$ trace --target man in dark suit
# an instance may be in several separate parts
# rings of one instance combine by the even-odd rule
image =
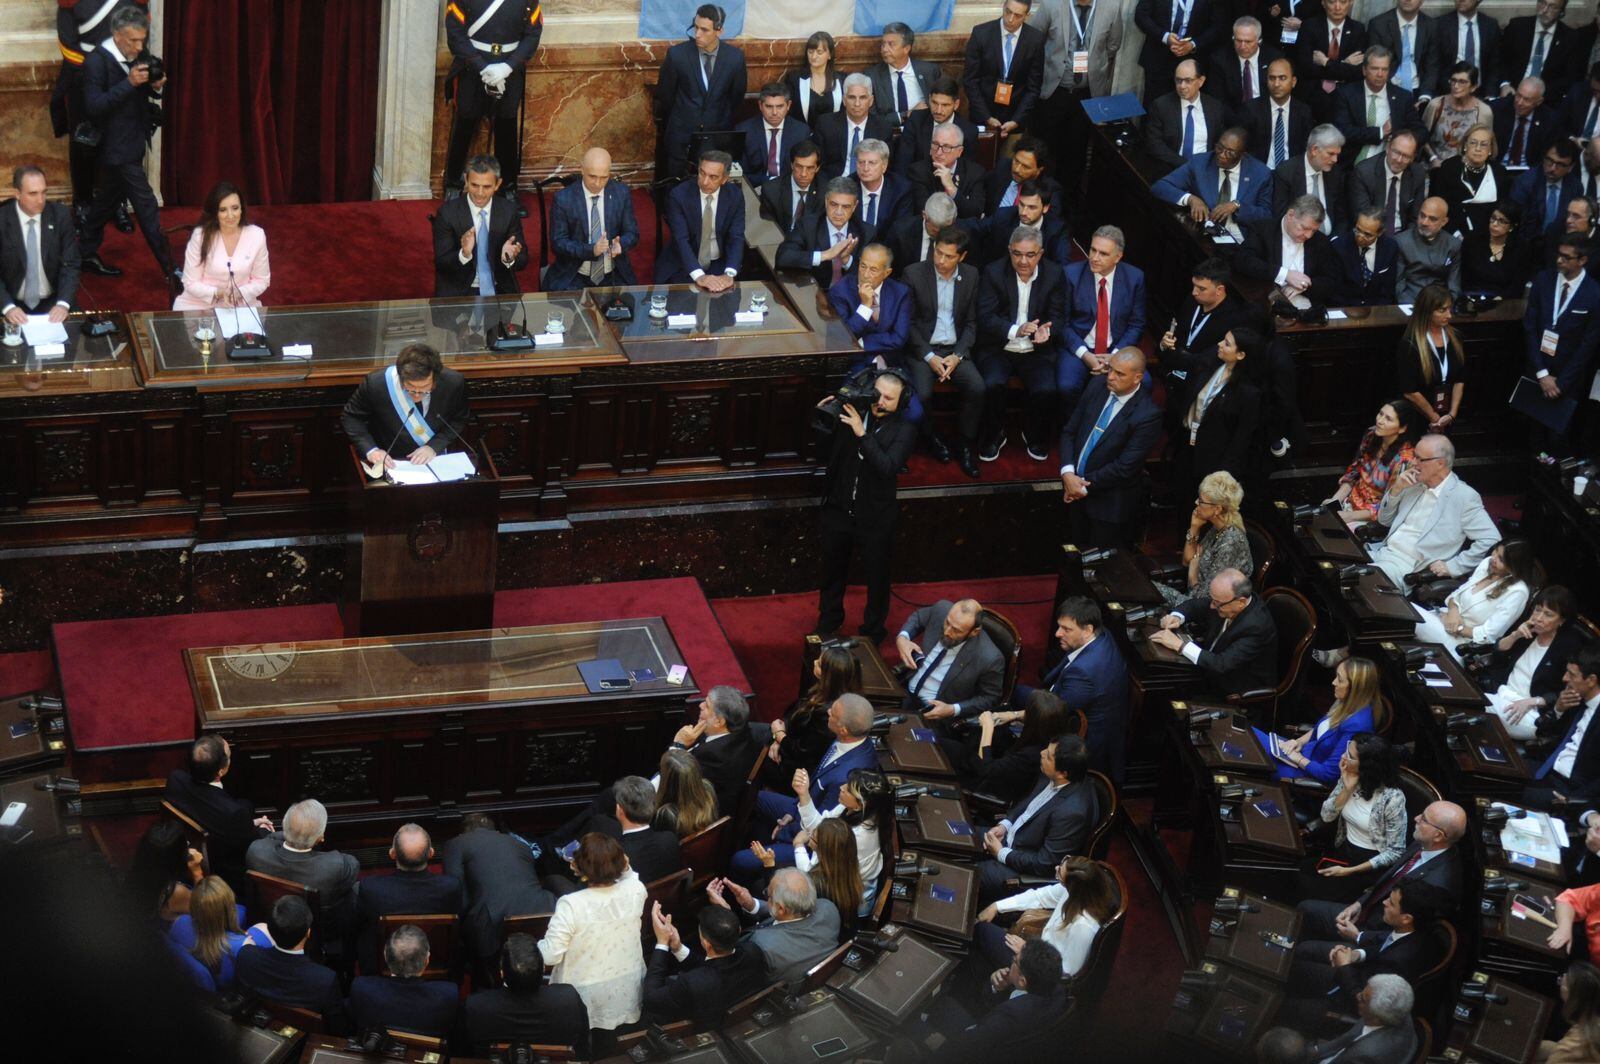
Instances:
[[[1413,982],[1441,960],[1439,943],[1433,934],[1436,921],[1450,914],[1454,899],[1436,885],[1416,879],[1399,882],[1383,900],[1381,909],[1382,929],[1360,932],[1353,943],[1302,940],[1296,943],[1288,979],[1290,996],[1309,1000],[1306,1004],[1320,1013],[1329,1009],[1342,1010],[1352,1007],[1361,989],[1372,975],[1387,971]]]
[[[1292,301],[1299,296],[1313,305],[1335,305],[1342,289],[1342,271],[1330,240],[1321,231],[1324,214],[1320,202],[1308,195],[1293,201],[1280,222],[1257,222],[1247,227],[1245,241],[1234,259],[1238,275],[1274,285],[1273,297]]]
[[[1538,165],[1549,143],[1559,135],[1560,121],[1554,109],[1545,105],[1546,91],[1544,82],[1538,78],[1525,78],[1520,81],[1514,94],[1501,97],[1490,102],[1496,140],[1502,152],[1501,162],[1510,169],[1518,171]]]
[[[1265,66],[1266,88],[1261,95],[1240,107],[1236,114],[1237,121],[1247,130],[1252,154],[1275,171],[1306,150],[1307,141],[1315,123],[1309,106],[1292,95],[1296,80],[1291,61],[1279,56]]]
[[[1562,222],[1565,206],[1570,200],[1583,194],[1580,179],[1573,172],[1578,154],[1576,144],[1563,136],[1552,141],[1543,154],[1539,168],[1529,170],[1515,179],[1509,198],[1520,212],[1525,232],[1536,238],[1547,229]]]
[[[1567,870],[1569,886],[1576,887],[1590,886],[1600,882],[1600,811],[1590,809],[1583,812],[1578,816],[1575,829],[1569,831],[1569,835],[1575,835],[1580,828],[1583,832],[1582,846],[1567,846],[1563,862]]]
[[[1144,70],[1147,95],[1153,88],[1164,86],[1171,80],[1175,69],[1184,59],[1193,58],[1198,62],[1213,52],[1224,39],[1226,10],[1213,0],[1138,0],[1134,10],[1134,22],[1145,36],[1138,63]]]
[[[48,203],[46,176],[37,166],[20,166],[14,171],[13,184],[16,193],[11,210],[0,207],[0,282],[3,286],[3,302],[0,315],[17,327],[25,323],[29,315],[47,315],[51,322],[62,323],[73,308],[77,292],[80,267],[77,234],[71,209],[64,203]]]
[[[535,938],[527,933],[509,935],[498,957],[503,986],[498,988],[477,990],[467,997],[463,1008],[463,1025],[471,1050],[486,1056],[493,1044],[506,1042],[575,1047],[580,1058],[588,1056],[589,1026],[587,1010],[577,990],[568,983],[543,984],[544,964]]]
[[[118,276],[122,271],[105,263],[99,256],[105,227],[125,200],[132,203],[138,224],[173,297],[182,290],[181,272],[174,266],[169,241],[161,230],[158,204],[142,164],[152,130],[152,112],[166,81],[151,82],[149,62],[140,59],[149,35],[150,18],[144,10],[130,6],[117,9],[106,22],[111,37],[85,59],[82,76],[85,108],[100,136],[99,159],[101,169],[92,204],[82,227],[80,250],[83,270],[106,276]]]
[[[730,814],[738,808],[739,797],[760,751],[759,743],[750,735],[748,702],[738,690],[728,685],[718,685],[699,703],[697,723],[681,727],[675,735],[671,746],[689,750],[716,794],[720,812]]]
[[[759,115],[745,120],[737,128],[745,133],[745,147],[742,159],[744,180],[754,188],[781,177],[787,168],[787,160],[794,147],[811,139],[811,130],[806,124],[790,116],[792,102],[789,87],[781,81],[773,81],[762,88],[759,100]]]
[[[745,248],[744,198],[736,187],[726,188],[732,158],[722,151],[710,150],[701,153],[695,179],[678,184],[667,197],[665,215],[671,238],[656,258],[655,279],[658,284],[692,284],[713,294],[732,288],[742,265]],[[712,229],[706,231],[705,218],[712,218]]]
[[[860,251],[855,273],[844,275],[828,289],[827,296],[830,306],[861,347],[863,354],[851,362],[850,373],[858,372],[880,357],[886,361],[897,356],[909,338],[911,294],[904,284],[890,277],[892,270],[890,253],[884,245],[872,242]]]
[[[1073,596],[1064,600],[1057,609],[1055,636],[1064,657],[1042,677],[1041,686],[1055,694],[1070,709],[1083,713],[1087,723],[1086,741],[1091,767],[1108,775],[1115,785],[1120,786],[1124,778],[1126,731],[1132,704],[1127,666],[1112,637],[1105,635],[1099,604],[1087,597]],[[1142,424],[1152,445],[1160,423],[1152,402]],[[1034,689],[1019,683],[1013,697],[1013,707],[1024,708]],[[1120,416],[1139,413],[1133,409]]]
[[[541,288],[546,291],[564,291],[597,286],[636,285],[638,281],[628,256],[639,241],[639,232],[629,188],[611,177],[611,157],[605,149],[594,146],[585,153],[581,165],[581,180],[561,189],[553,199],[551,215],[553,261],[544,276]]]
[[[164,800],[195,821],[208,832],[208,849],[213,872],[228,882],[238,896],[244,896],[248,881],[245,872],[245,852],[253,842],[275,830],[269,817],[255,815],[253,803],[247,799],[231,797],[223,788],[222,781],[231,767],[231,753],[227,741],[218,734],[208,733],[200,736],[191,745],[187,769],[173,769],[169,775],[163,795]]]
[[[758,900],[746,889],[730,879],[713,879],[707,886],[707,896],[712,905],[733,910],[742,923],[755,925],[741,940],[741,948],[750,949],[764,961],[763,977],[756,987],[782,981],[792,993],[810,968],[837,947],[841,924],[840,914],[832,901],[818,896],[809,876],[793,868],[779,868],[768,881],[765,901]],[[724,895],[732,895],[732,905]]]
[[[1340,85],[1362,79],[1360,60],[1369,44],[1365,24],[1349,16],[1353,0],[1322,0],[1322,13],[1304,17],[1291,53],[1299,76],[1298,88],[1319,122],[1333,121],[1333,97]]]
[[[1396,0],[1395,7],[1369,18],[1367,27],[1370,44],[1385,47],[1392,56],[1392,81],[1422,103],[1446,91],[1445,76],[1448,66],[1441,61],[1446,46],[1444,20],[1420,13],[1424,0]]]
[[[930,157],[913,165],[907,174],[912,187],[912,204],[922,204],[934,191],[943,191],[956,202],[959,217],[976,218],[984,213],[985,185],[983,168],[966,156],[963,135],[955,123],[946,123],[934,128]]]
[[[1381,306],[1394,304],[1399,271],[1399,253],[1396,239],[1385,234],[1381,207],[1369,206],[1357,214],[1351,229],[1336,236],[1331,244],[1342,270],[1342,292],[1339,302],[1345,306]]]
[[[456,984],[443,980],[424,980],[421,976],[428,966],[431,954],[428,937],[417,926],[407,924],[397,928],[389,937],[384,949],[389,975],[363,974],[352,981],[349,1006],[357,1031],[400,1030],[437,1038],[452,1035],[457,1016],[460,991]]]
[[[1234,21],[1231,28],[1231,39],[1220,46],[1215,54],[1206,58],[1208,74],[1208,90],[1223,102],[1232,121],[1242,121],[1245,110],[1251,103],[1265,96],[1268,64],[1279,56],[1277,52],[1262,47],[1262,28],[1259,20],[1249,15],[1243,15]]]
[[[1308,194],[1317,198],[1324,211],[1323,233],[1330,236],[1345,229],[1348,224],[1348,199],[1346,187],[1346,170],[1338,166],[1345,141],[1343,134],[1333,124],[1323,124],[1313,128],[1307,140],[1304,154],[1292,157],[1274,171],[1273,210],[1280,217],[1294,200]]]
[[[822,116],[816,120],[812,130],[822,149],[824,178],[854,174],[857,149],[863,141],[874,140],[887,144],[894,140],[896,127],[889,119],[874,113],[872,81],[865,74],[855,73],[843,78],[842,109]]]
[[[359,863],[354,856],[336,851],[316,849],[325,839],[327,812],[323,804],[313,798],[294,803],[285,813],[282,830],[252,842],[246,853],[246,868],[318,890],[323,927],[323,941],[331,941],[353,929],[354,924]]]
[[[1142,523],[1150,489],[1144,462],[1160,438],[1161,412],[1148,388],[1142,386],[1146,360],[1136,346],[1119,350],[1108,359],[1107,372],[1092,379],[1062,431],[1059,453],[1069,533],[1078,544],[1106,547],[1131,547]]]
[[[1146,152],[1159,163],[1172,168],[1180,167],[1190,158],[1205,154],[1227,126],[1227,109],[1221,101],[1200,91],[1206,80],[1195,59],[1187,59],[1178,64],[1172,78],[1176,91],[1155,98],[1149,105],[1143,123],[1143,145]]]
[[[462,834],[446,842],[442,857],[445,872],[463,885],[465,906],[461,937],[472,957],[484,963],[498,954],[502,943],[502,923],[509,916],[553,912],[556,899],[541,885],[531,849],[523,839],[498,830],[492,816],[471,812],[462,819]]]
[[[1396,235],[1412,224],[1425,193],[1426,177],[1421,168],[1412,165],[1416,157],[1418,139],[1410,130],[1399,130],[1390,136],[1383,152],[1354,167],[1347,182],[1350,214],[1358,215],[1372,206],[1380,210],[1386,233]]]
[[[1337,1038],[1312,1044],[1306,1051],[1306,1059],[1336,1064],[1387,1064],[1414,1059],[1417,1052],[1417,1035],[1411,1014],[1415,1001],[1413,989],[1402,977],[1391,973],[1380,973],[1373,976],[1357,996],[1358,1020]]]
[[[931,261],[914,262],[901,273],[912,300],[909,322],[909,340],[898,361],[907,374],[925,412],[922,425],[922,438],[937,461],[949,461],[950,451],[933,426],[932,403],[936,382],[952,382],[959,390],[957,461],[964,473],[973,478],[979,477],[976,450],[985,394],[984,383],[972,354],[977,337],[978,269],[964,263],[971,239],[965,230],[950,225],[936,236]]]
[[[823,194],[823,210],[815,211],[792,230],[775,254],[775,265],[782,269],[803,269],[811,271],[818,284],[826,290],[857,267],[859,248],[867,242],[857,208],[859,203],[859,185],[849,178],[840,177],[829,180]]]
[[[1000,997],[978,1022],[952,1034],[928,1060],[928,1064],[961,1064],[980,1059],[1047,1060],[1059,1046],[1059,1024],[1068,1011],[1067,996],[1063,984],[1062,957],[1056,947],[1042,939],[1030,939],[1013,953],[1002,937],[1000,946],[1009,962],[990,976],[990,985]]]
[[[1052,210],[1055,204],[1062,201],[1059,186],[1031,178],[1022,184],[1012,205],[1000,207],[984,218],[962,223],[972,225],[973,238],[982,245],[977,263],[980,269],[1007,257],[1010,237],[1019,225],[1040,230],[1046,258],[1065,269],[1073,262],[1075,247],[1064,221]]]
[[[1032,129],[1046,140],[1064,187],[1080,190],[1092,124],[1082,105],[1088,98],[1112,94],[1114,74],[1126,61],[1121,54],[1125,31],[1120,9],[1117,17],[1094,17],[1099,13],[1092,0],[1034,0],[1028,21],[1045,35],[1045,45],[1040,94]],[[1165,90],[1166,82],[1149,87],[1145,95]]]
[[[962,76],[966,89],[972,122],[994,129],[1001,138],[1008,137],[1019,128],[1026,128],[1041,89],[1045,44],[1044,32],[1027,23],[1033,0],[1004,0],[1000,18],[978,24],[972,29],[966,45]]]
[[[763,983],[765,963],[755,946],[740,943],[741,923],[731,910],[710,904],[700,909],[697,920],[698,954],[683,942],[671,916],[662,913],[660,903],[655,902],[650,913],[656,944],[650,955],[643,988],[643,1019],[650,1024],[667,1024],[689,1019],[700,1030],[715,1029],[727,1007]]]
[[[983,215],[991,216],[1003,208],[1013,206],[1023,184],[1031,180],[1051,190],[1051,199],[1058,199],[1061,188],[1060,184],[1046,172],[1049,166],[1050,156],[1043,140],[1030,134],[1018,137],[1011,156],[997,160],[995,169],[985,176]]]
[[[928,97],[928,106],[913,111],[902,126],[898,137],[894,141],[893,172],[905,176],[919,163],[931,158],[931,145],[934,128],[947,122],[955,124],[962,132],[964,144],[977,145],[980,129],[957,110],[960,100],[960,83],[951,76],[942,76],[933,82]]]
[[[1225,695],[1275,687],[1278,681],[1277,645],[1278,635],[1271,612],[1258,600],[1249,577],[1236,569],[1224,569],[1211,580],[1208,597],[1189,598],[1161,619],[1161,629],[1150,636],[1151,641],[1186,658],[1199,668],[1213,694]],[[1192,625],[1197,633],[1191,640],[1179,634],[1178,629]]]
[[[1334,122],[1346,138],[1346,147],[1353,155],[1355,165],[1381,153],[1385,143],[1397,130],[1419,132],[1415,115],[1415,97],[1390,81],[1394,59],[1385,47],[1373,45],[1367,49],[1362,69],[1364,79],[1340,87],[1334,95]]]
[[[1090,755],[1082,738],[1067,733],[1044,745],[1040,756],[1041,776],[1031,793],[984,835],[983,844],[988,858],[979,864],[979,903],[985,906],[1013,892],[1010,885],[1018,874],[1051,877],[1064,856],[1081,854],[1091,832],[1103,815],[1096,789],[1087,779]]]
[[[872,83],[874,113],[889,120],[897,130],[913,110],[927,107],[927,98],[933,83],[943,74],[937,64],[912,57],[916,34],[904,22],[891,22],[884,25],[880,40],[880,61],[864,71]]]
[[[1582,399],[1600,342],[1600,284],[1585,269],[1593,251],[1585,238],[1569,234],[1558,240],[1556,268],[1539,272],[1528,291],[1524,321],[1526,352],[1524,373],[1536,379],[1545,400],[1552,403],[1564,396]],[[1557,433],[1540,423],[1535,426],[1534,446],[1558,458],[1568,448],[1568,433]]]
[[[1176,316],[1159,343],[1163,362],[1182,366],[1197,352],[1214,351],[1217,344],[1230,329],[1245,322],[1247,313],[1242,301],[1231,296],[1233,271],[1225,260],[1214,257],[1203,261],[1191,271],[1191,295],[1180,307]],[[1187,390],[1186,375],[1180,369],[1168,373],[1168,392]]]
[[[1510,19],[1506,25],[1501,44],[1501,95],[1507,94],[1515,82],[1523,78],[1534,77],[1543,79],[1549,99],[1562,99],[1573,82],[1581,78],[1587,65],[1587,41],[1584,34],[1566,25],[1562,20],[1568,0],[1541,0],[1535,14]]]
[[[516,274],[528,264],[528,254],[516,203],[495,195],[501,186],[500,163],[491,155],[479,155],[469,159],[464,175],[466,195],[445,201],[432,221],[436,297],[465,296],[487,296],[521,291]]]
[[[1523,802],[1538,808],[1548,808],[1553,800],[1565,800],[1582,809],[1600,799],[1600,728],[1593,723],[1600,700],[1600,647],[1589,645],[1578,650],[1568,663],[1563,676],[1564,688],[1553,708],[1554,712],[1541,717],[1538,727],[1542,736],[1556,740],[1547,758],[1541,763],[1524,791]]]
[[[879,233],[891,230],[896,221],[913,213],[926,196],[919,196],[909,180],[889,171],[890,149],[886,142],[870,139],[862,142],[856,151],[854,171],[849,179],[858,184],[860,199],[858,211],[867,240],[876,240]]]
[[[471,144],[485,118],[491,121],[490,139],[507,182],[506,197],[520,211],[514,200],[522,152],[521,114],[525,105],[526,66],[537,50],[543,31],[542,6],[537,0],[496,3],[491,0],[460,0],[445,5],[446,41],[453,61],[446,79],[445,95],[455,103],[445,160],[446,201],[459,197],[462,188],[456,183]]]
[[[416,464],[425,464],[454,445],[470,413],[465,379],[459,371],[444,368],[437,352],[425,344],[410,344],[399,352],[394,366],[369,372],[347,402],[340,417],[344,433],[367,463],[392,468],[391,450]]]
[[[306,901],[297,894],[277,898],[268,914],[265,926],[273,946],[245,945],[236,957],[236,976],[239,987],[273,1003],[308,1009],[321,1015],[328,1034],[343,1034],[350,1030],[350,1022],[337,973],[313,961],[305,952],[312,928],[312,913]]]
[[[552,870],[544,875],[544,883],[556,896],[571,893],[582,887],[571,878],[571,870],[558,851],[564,847],[579,841],[588,833],[599,833],[619,841],[632,869],[643,883],[648,884],[679,871],[684,865],[676,832],[650,827],[656,808],[655,784],[641,776],[626,776],[617,780],[609,790],[612,806],[606,813],[585,809],[550,835],[543,845],[539,867]]]
[[[768,181],[761,186],[760,199],[784,233],[793,233],[797,222],[818,208],[821,184],[818,177],[821,169],[821,152],[815,141],[808,140],[796,146],[790,157],[787,179]]]
[[[1592,139],[1600,129],[1600,62],[1590,68],[1587,80],[1578,82],[1569,90],[1558,111],[1559,127],[1563,135],[1586,141]]]
[[[1069,421],[1089,380],[1108,371],[1110,358],[1115,352],[1139,344],[1144,331],[1146,315],[1145,282],[1143,272],[1131,264],[1122,265],[1126,239],[1117,226],[1103,225],[1094,231],[1085,260],[1067,265],[1064,276],[1066,317],[1063,322],[1062,347],[1058,361],[1056,383],[1062,425]]]
[[[1217,138],[1211,153],[1194,157],[1155,183],[1150,192],[1159,200],[1184,208],[1196,225],[1209,221],[1220,226],[1235,226],[1271,218],[1272,175],[1262,163],[1246,153],[1248,142],[1245,131],[1231,126]]]
[[[980,432],[982,461],[995,461],[1006,443],[1004,420],[1008,381],[1015,375],[1026,389],[1023,442],[1029,456],[1036,461],[1048,460],[1050,426],[1057,411],[1056,366],[1066,314],[1064,271],[1045,257],[1040,231],[1020,225],[1009,237],[1007,257],[982,270],[979,301],[980,367],[986,386],[985,412]]]
[[[970,222],[958,222],[956,206],[951,198],[941,192],[928,196],[919,215],[902,216],[880,240],[890,249],[892,261],[902,271],[919,262],[931,260],[935,239],[944,229],[954,225],[967,231],[975,236],[980,234],[987,219]]]
[[[1455,0],[1455,14],[1436,16],[1442,27],[1440,39],[1441,51],[1441,68],[1447,74],[1456,63],[1465,61],[1476,67],[1480,73],[1480,99],[1498,94],[1500,82],[1500,26],[1495,18],[1479,11],[1480,0]]]
[[[895,643],[902,663],[913,671],[907,676],[907,695],[902,707],[932,720],[973,720],[999,705],[1005,674],[1005,659],[979,623],[983,607],[974,599],[956,601],[942,600],[914,611],[902,625]]]
[[[364,972],[375,973],[378,969],[378,953],[382,945],[378,921],[383,916],[404,915],[460,914],[463,907],[462,883],[450,875],[434,874],[429,867],[434,851],[429,834],[417,824],[407,823],[396,831],[389,853],[396,870],[389,875],[373,875],[363,880],[357,896],[358,954]]]
[[[700,131],[723,131],[732,129],[734,116],[747,90],[747,73],[744,52],[735,46],[722,44],[723,11],[713,3],[698,6],[693,22],[690,41],[681,41],[669,48],[661,66],[655,101],[656,120],[663,124],[667,173],[657,177],[675,176],[689,172],[691,134]]]

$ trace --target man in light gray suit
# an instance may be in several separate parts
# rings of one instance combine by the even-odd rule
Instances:
[[[953,604],[947,599],[916,610],[901,627],[896,643],[902,662],[914,671],[907,678],[908,695],[903,708],[922,713],[926,719],[939,720],[955,718],[971,720],[998,706],[1004,686],[1005,658],[981,626],[982,606],[975,600],[965,599]]]
[[[1426,567],[1436,577],[1460,577],[1470,573],[1501,539],[1500,532],[1484,508],[1480,494],[1453,474],[1454,446],[1446,436],[1431,434],[1422,437],[1415,446],[1413,463],[1391,481],[1379,507],[1377,522],[1389,531],[1373,553],[1373,562],[1400,588],[1406,576]]]
[[[1112,94],[1115,62],[1123,42],[1123,0],[1034,0],[1028,22],[1046,35],[1040,97],[1028,127],[1046,140],[1058,179],[1070,193],[1078,192],[1091,126],[1081,105],[1085,99]],[[1074,61],[1075,53],[1086,53],[1082,71]]]
[[[787,983],[792,991],[802,981],[807,971],[839,945],[840,915],[830,900],[818,897],[808,875],[793,867],[776,871],[768,882],[766,901],[758,901],[746,889],[729,879],[714,879],[706,886],[709,902],[734,911],[743,922],[756,924],[741,940],[756,947],[764,959],[767,981]],[[731,893],[733,904],[723,895]]]
[[[260,872],[316,889],[319,893],[323,941],[330,941],[342,935],[353,926],[359,864],[354,856],[334,851],[320,851],[315,848],[323,841],[328,818],[326,809],[320,801],[308,799],[291,806],[285,813],[282,830],[256,840],[246,850],[245,863],[247,871]]]
[[[1359,1020],[1337,1038],[1311,1045],[1307,1059],[1337,1064],[1389,1064],[1413,1059],[1417,1045],[1416,1034],[1411,1015],[1414,1002],[1414,990],[1401,976],[1386,973],[1372,976],[1357,996]]]

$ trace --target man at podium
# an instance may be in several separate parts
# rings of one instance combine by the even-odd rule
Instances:
[[[341,419],[344,432],[367,463],[393,468],[395,449],[413,464],[424,465],[455,443],[469,414],[466,380],[460,372],[444,368],[439,353],[428,345],[417,343],[402,348],[394,365],[368,374],[345,405]]]

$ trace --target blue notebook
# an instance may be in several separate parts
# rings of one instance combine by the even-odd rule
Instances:
[[[578,669],[590,693],[605,693],[629,690],[632,685],[631,676],[618,659],[598,659],[578,663]]]

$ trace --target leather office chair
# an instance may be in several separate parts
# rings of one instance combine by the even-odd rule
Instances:
[[[1428,1021],[1420,1017],[1413,1017],[1414,1028],[1417,1041],[1417,1050],[1407,1064],[1423,1064],[1431,1057],[1432,1041],[1432,1027]]]
[[[822,987],[842,965],[844,959],[854,944],[853,940],[845,942],[816,963],[806,973],[800,991],[803,994]]]
[[[697,892],[717,874],[717,870],[726,859],[725,847],[729,845],[728,835],[732,817],[722,816],[702,830],[680,840],[680,855],[684,866],[692,875],[687,889],[692,894]]]
[[[1120,812],[1120,803],[1114,784],[1102,772],[1090,770],[1087,778],[1097,794],[1101,810],[1101,818],[1090,832],[1084,850],[1085,855],[1097,860],[1103,860],[1109,847],[1111,830],[1117,822]]]
[[[686,891],[692,875],[689,869],[682,869],[646,885],[647,893],[641,919],[641,933],[643,946],[646,951],[652,949],[656,941],[653,928],[652,915],[654,904],[659,902],[663,913],[668,916],[678,915],[686,898]]]
[[[380,942],[387,943],[392,933],[400,927],[407,925],[415,926],[425,934],[429,943],[429,964],[420,977],[424,979],[452,979],[460,923],[459,916],[452,914],[394,914],[378,917]],[[379,949],[379,975],[390,975],[385,950]]]
[[[1269,531],[1257,523],[1246,520],[1243,525],[1254,564],[1252,575],[1252,581],[1255,588],[1263,590],[1267,587],[1267,580],[1276,562],[1277,556],[1276,541]]]
[[[1413,983],[1415,998],[1414,1013],[1437,1024],[1448,1022],[1449,1011],[1453,1008],[1457,983],[1454,977],[1459,946],[1459,934],[1448,920],[1441,919],[1424,932],[1430,936],[1439,952],[1440,958],[1436,964],[1418,976]]]
[[[1115,867],[1103,861],[1096,861],[1114,882],[1116,890],[1116,908],[1095,936],[1084,964],[1077,974],[1068,981],[1068,991],[1081,1016],[1094,1008],[1108,987],[1113,964],[1120,945],[1129,901],[1129,895],[1125,879]]]
[[[1443,800],[1440,790],[1426,777],[1412,769],[1402,766],[1399,770],[1400,787],[1405,795],[1408,819],[1418,815],[1431,803]]]
[[[1261,593],[1265,604],[1272,616],[1277,632],[1278,661],[1277,666],[1278,681],[1275,687],[1228,695],[1228,702],[1244,711],[1259,726],[1271,731],[1276,727],[1278,707],[1296,689],[1305,657],[1316,633],[1316,613],[1304,595],[1292,589],[1279,587]]]
[[[323,945],[318,929],[324,926],[318,889],[265,873],[251,870],[247,874],[255,900],[254,905],[248,907],[259,919],[264,921],[274,904],[281,898],[287,896],[299,896],[306,901],[312,916],[312,925],[306,949],[307,954],[315,959],[322,959]]]
[[[161,814],[163,818],[173,821],[181,828],[189,846],[199,852],[202,857],[202,866],[207,874],[211,873],[208,845],[209,834],[205,828],[171,803],[163,799],[161,803]]]
[[[325,1034],[327,1029],[322,1015],[312,1010],[262,999],[261,1006],[278,1025],[286,1025],[311,1034]]]
[[[781,996],[785,990],[785,985],[781,982],[775,982],[730,1005],[725,1012],[721,1027],[729,1028],[749,1018],[767,999],[776,995]]]
[[[549,267],[552,263],[549,217],[546,200],[546,187],[557,185],[564,189],[580,179],[582,173],[575,171],[550,176],[535,184],[536,204],[539,219],[540,243],[538,266],[539,290],[545,291],[545,277]]]
[[[1009,703],[1016,683],[1022,642],[1019,630],[1011,620],[998,612],[990,609],[984,609],[979,616],[979,624],[1001,652],[1005,661],[1005,671],[1000,705],[1004,706]]]

